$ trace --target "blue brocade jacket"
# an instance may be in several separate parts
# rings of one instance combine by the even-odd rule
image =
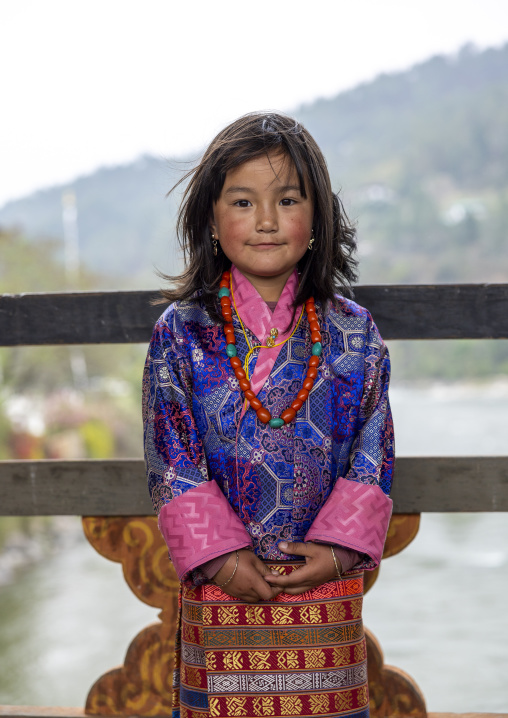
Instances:
[[[277,548],[280,540],[298,541],[313,540],[345,546],[362,554],[362,568],[372,569],[380,562],[391,512],[390,492],[394,463],[393,429],[388,397],[390,366],[388,352],[368,311],[350,300],[338,296],[332,306],[316,306],[322,334],[322,355],[313,389],[294,421],[277,430],[261,423],[251,407],[242,415],[244,398],[227,357],[223,329],[207,312],[199,296],[169,305],[155,326],[144,370],[143,397],[145,455],[149,489],[178,576],[187,581],[205,581],[198,569],[204,562],[242,546],[250,546],[261,559],[292,559]],[[312,346],[308,322],[304,316],[294,335],[283,345],[270,374],[257,396],[275,417],[290,405],[302,387]],[[233,317],[239,358],[243,361],[248,349],[237,315]],[[246,327],[251,346],[264,342]]]

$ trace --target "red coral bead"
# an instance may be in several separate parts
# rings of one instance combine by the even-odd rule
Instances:
[[[255,398],[249,400],[250,402],[251,407],[257,412],[258,410],[262,408],[262,404],[260,400],[256,397],[253,397]]]
[[[318,331],[316,331],[311,333],[311,340],[313,343],[320,342],[322,341],[322,337],[320,332]]]
[[[314,384],[314,380],[310,378],[306,378],[302,385],[302,387],[303,389],[308,391],[309,393],[312,389]]]
[[[224,271],[222,275],[222,279],[225,280],[229,280],[230,278],[230,272],[228,271]]]
[[[226,343],[229,344],[236,344],[236,339],[234,333],[227,332],[225,335]]]
[[[241,367],[243,366],[241,361],[238,356],[233,356],[235,357],[230,357],[230,363],[234,370],[235,369],[238,367],[242,368]]]
[[[307,316],[308,318],[309,324],[312,322],[317,322],[318,320],[317,315],[313,310],[312,312],[308,312]]]
[[[250,382],[246,379],[241,378],[243,379],[239,379],[239,385],[241,390],[245,393],[250,390]]]
[[[271,414],[266,408],[262,407],[256,411],[256,414],[259,420],[264,424],[268,423],[269,422],[271,418]]]
[[[280,418],[287,424],[291,422],[296,416],[296,412],[293,408],[289,408],[287,409],[281,413]]]
[[[308,365],[309,363],[309,367],[316,367],[319,365],[320,357],[318,356],[312,356],[309,360]]]
[[[296,411],[294,412],[298,412],[301,407],[302,407],[304,402],[300,399],[296,399],[292,402],[291,407]]]
[[[310,322],[310,328],[311,332],[318,331],[320,331],[320,327],[319,322],[315,321],[311,321],[313,322]]]
[[[235,368],[235,375],[238,380],[247,378],[246,377],[246,374],[243,368],[241,367],[237,367],[239,368]]]
[[[256,396],[255,394],[250,387],[250,383],[249,382],[249,387],[245,390],[241,389],[244,391],[245,398],[251,402]]]
[[[308,311],[309,309],[314,307],[314,300],[312,297],[307,300],[306,299],[305,306]]]
[[[226,323],[224,326],[224,332],[233,333],[234,333],[234,325],[231,323]]]
[[[318,375],[318,371],[317,368],[313,367],[309,367],[307,371],[307,378],[315,380],[316,379]]]
[[[231,307],[231,301],[229,297],[227,296],[223,296],[225,297],[221,297],[220,302],[222,307],[224,308]]]
[[[303,403],[307,400],[309,395],[309,391],[305,389],[302,388],[298,394],[297,397],[298,400],[299,398],[302,402]]]
[[[231,311],[227,312],[223,310],[223,317],[227,322],[231,322],[232,320],[232,313]]]
[[[229,280],[222,279],[219,285],[219,288],[228,288],[229,290]]]

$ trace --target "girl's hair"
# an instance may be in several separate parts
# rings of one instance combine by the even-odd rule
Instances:
[[[311,193],[314,205],[313,227],[315,240],[312,250],[307,251],[299,263],[300,283],[294,306],[296,307],[311,296],[322,302],[332,301],[336,293],[351,294],[350,286],[357,280],[356,262],[353,256],[356,249],[355,230],[349,221],[338,195],[333,192],[325,160],[317,144],[308,131],[297,121],[283,114],[259,112],[245,115],[224,128],[211,143],[196,167],[184,175],[171,191],[189,178],[178,214],[177,235],[185,259],[185,269],[180,276],[160,275],[177,286],[161,291],[165,300],[189,299],[197,290],[202,290],[202,298],[211,315],[219,321],[223,321],[216,304],[217,292],[222,273],[230,267],[229,260],[220,249],[217,257],[213,253],[210,228],[213,206],[220,196],[228,171],[248,161],[270,153],[282,153],[294,166],[298,176],[301,194],[306,197],[306,186]]]

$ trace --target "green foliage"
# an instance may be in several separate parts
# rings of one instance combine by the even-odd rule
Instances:
[[[91,458],[113,458],[115,450],[115,443],[112,430],[108,423],[96,418],[87,421],[80,426],[80,433],[84,441],[87,455]]]
[[[83,265],[95,273],[97,287],[102,289],[121,288],[126,289],[153,288],[157,267],[168,273],[179,271],[180,261],[174,242],[174,230],[178,193],[166,199],[166,193],[184,173],[189,165],[181,161],[166,161],[147,156],[129,165],[100,169],[89,176],[79,178],[72,184],[77,200],[80,257]],[[55,187],[40,191],[26,198],[10,202],[0,209],[0,225],[7,227],[21,226],[26,234],[36,243],[43,237],[53,237],[59,247],[63,249],[62,197],[66,187]],[[63,280],[54,282],[53,288],[58,291],[66,288]],[[20,286],[13,291],[23,291]]]
[[[37,242],[30,241],[18,230],[4,230],[0,229],[0,293],[36,292],[49,291],[58,285],[63,286],[64,280],[64,272],[62,264],[57,258],[59,250],[58,241],[50,239],[42,239]]]
[[[114,456],[137,456],[141,451],[140,400],[140,382],[146,348],[135,345],[71,347],[53,346],[0,348],[0,459],[23,458],[27,459],[76,457],[107,458]],[[57,243],[51,240],[29,241],[17,230],[0,232],[0,294],[24,291],[54,291],[62,288],[65,278]],[[89,272],[81,272],[81,288],[93,288],[98,279]]]

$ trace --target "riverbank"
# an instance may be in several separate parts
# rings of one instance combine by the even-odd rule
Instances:
[[[58,516],[60,517],[0,517],[0,586],[12,583],[21,571],[52,556],[61,551],[68,550],[82,540],[81,520],[76,517]]]

